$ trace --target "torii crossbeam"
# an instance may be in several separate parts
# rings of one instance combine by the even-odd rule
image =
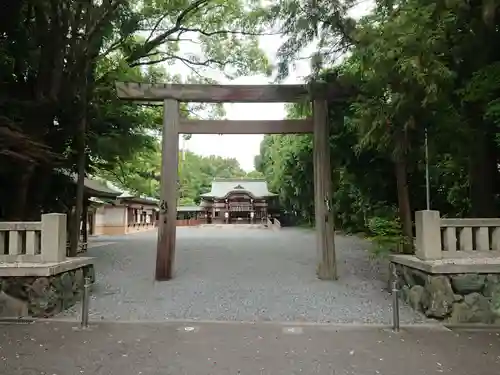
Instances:
[[[179,134],[220,134],[313,133],[314,146],[313,150],[315,214],[316,225],[317,271],[318,278],[332,280],[337,279],[334,238],[334,225],[331,199],[332,195],[332,180],[331,176],[327,101],[344,100],[346,93],[339,85],[325,84],[299,85],[211,85],[189,84],[149,84],[116,82],[117,96],[125,100],[143,101],[148,102],[159,101],[164,103],[164,119],[162,148],[161,197],[155,280],[168,280],[173,277],[176,237],[176,219]],[[223,120],[197,120],[181,119],[179,112],[179,102],[197,102],[216,103],[231,102],[254,103],[299,102],[313,102],[313,118],[298,120],[235,121]]]

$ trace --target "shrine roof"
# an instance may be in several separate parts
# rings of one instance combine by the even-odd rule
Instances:
[[[101,198],[117,198],[122,192],[114,186],[109,186],[108,181],[100,180],[96,179],[89,176],[84,178],[84,187],[86,195],[90,197]],[[76,184],[78,179],[78,174],[74,173],[69,170],[62,168],[57,168],[53,170],[57,175],[61,175],[67,177],[71,182]]]
[[[212,182],[211,191],[201,195],[201,197],[220,198],[227,197],[229,194],[238,192],[247,193],[252,196],[258,198],[271,197],[276,195],[268,190],[267,182],[263,179],[214,179]]]
[[[84,185],[88,195],[95,197],[104,197],[115,198],[119,196],[121,192],[107,186],[106,182],[93,179],[85,177],[84,181]]]

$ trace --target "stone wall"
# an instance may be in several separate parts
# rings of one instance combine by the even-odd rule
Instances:
[[[428,317],[445,321],[449,323],[500,323],[500,274],[476,274],[472,273],[462,274],[430,274],[423,271],[400,264],[396,265],[402,297],[412,308],[422,312]]]
[[[177,219],[176,222],[176,226],[198,226],[206,223],[206,220],[202,219]]]
[[[93,283],[95,278],[93,265],[90,264],[82,267],[47,277],[22,277],[18,276],[4,277],[0,277],[0,317],[51,317],[72,306],[81,298],[85,277],[90,277]]]

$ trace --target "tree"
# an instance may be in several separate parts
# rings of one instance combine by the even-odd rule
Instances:
[[[264,175],[260,172],[256,170],[251,170],[253,171],[248,172],[245,177],[251,179],[263,179],[264,177]]]
[[[371,217],[383,216],[391,219],[394,206],[398,207],[404,235],[409,238],[413,236],[412,223],[413,210],[425,207],[423,132],[428,131],[429,139],[432,207],[447,215],[493,216],[498,212],[499,176],[498,170],[499,148],[496,142],[497,129],[498,59],[498,15],[496,4],[486,2],[376,1],[374,11],[356,22],[347,15],[354,2],[309,1],[289,0],[276,5],[272,17],[278,15],[286,40],[280,50],[281,77],[287,74],[290,62],[300,57],[305,45],[317,41],[311,80],[336,81],[354,87],[353,94],[345,98],[345,103],[331,103],[330,108],[332,158],[337,189],[335,196],[336,219],[344,229],[367,229]],[[310,165],[310,159],[293,157],[305,146],[296,141],[293,145],[283,135],[263,140],[261,153],[256,159],[256,167],[274,180],[283,202],[293,206],[304,206],[305,196],[299,199],[300,204],[293,203],[287,194],[301,195],[313,177],[294,174]],[[290,194],[285,190],[292,185],[287,176],[295,176],[297,187]],[[289,115],[304,109],[298,104]],[[342,60],[338,59],[340,53],[345,53]],[[473,148],[472,157],[467,154]]]
[[[450,85],[453,75],[439,56],[446,51],[446,36],[443,31],[445,25],[441,24],[435,10],[434,4],[424,6],[420,0],[417,8],[417,2],[408,1],[397,8],[388,9],[384,7],[377,9],[374,14],[361,22],[356,33],[357,47],[345,65],[348,74],[353,74],[359,78],[360,95],[354,104],[354,120],[360,135],[359,147],[373,147],[382,152],[388,152],[393,159],[398,190],[399,214],[403,227],[403,233],[408,238],[413,238],[412,219],[408,174],[410,169],[413,145],[418,144],[427,125],[435,121],[433,114],[447,101],[447,97],[442,99],[440,90]],[[427,43],[418,43],[420,39]]]
[[[179,183],[178,196],[180,205],[193,205],[199,203],[201,194],[209,191],[214,178],[232,178],[245,177],[245,173],[236,159],[214,156],[204,157],[185,150],[179,158],[179,174],[178,179]],[[159,183],[160,177],[157,172],[161,169],[161,153],[159,143],[155,143],[154,148],[140,150],[133,154],[127,159],[123,159],[116,163],[112,164],[112,168],[104,168],[96,171],[97,176],[110,181],[122,188],[138,194],[159,197]]]
[[[110,162],[113,148],[117,140],[127,140],[129,153],[138,144],[150,141],[143,127],[133,129],[125,124],[132,118],[155,116],[152,112],[131,104],[119,106],[110,95],[113,79],[133,75],[154,83],[157,79],[180,80],[150,67],[146,75],[141,74],[141,68],[127,71],[126,67],[152,66],[160,62],[170,63],[179,62],[192,68],[193,74],[189,79],[206,80],[201,73],[206,66],[222,68],[227,75],[233,76],[258,71],[267,71],[269,65],[258,45],[257,38],[262,29],[263,11],[257,6],[251,6],[240,0],[223,1],[207,0],[167,2],[113,0],[103,2],[62,0],[56,4],[47,0],[11,1],[3,6],[1,18],[0,60],[2,84],[0,88],[0,118],[9,128],[1,133],[7,140],[0,142],[9,148],[0,155],[2,162],[2,180],[7,178],[17,188],[4,191],[10,199],[1,203],[1,211],[5,218],[18,219],[36,218],[40,214],[42,206],[50,206],[46,200],[57,200],[57,194],[47,195],[55,167],[77,171],[79,176],[75,202],[76,210],[73,229],[71,254],[75,254],[76,236],[82,210],[83,178],[92,163]],[[187,42],[198,46],[195,52],[182,50]],[[127,109],[122,117],[117,109]],[[18,150],[26,146],[26,156]],[[232,51],[231,57],[224,53],[228,50]]]

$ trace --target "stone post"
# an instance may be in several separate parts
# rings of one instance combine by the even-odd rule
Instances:
[[[43,262],[60,262],[66,260],[67,223],[65,214],[53,213],[42,215],[41,226],[41,254]]]
[[[441,228],[440,215],[439,211],[429,210],[424,210],[415,212],[416,240],[416,257],[423,260],[429,260],[442,259],[441,238]]]

